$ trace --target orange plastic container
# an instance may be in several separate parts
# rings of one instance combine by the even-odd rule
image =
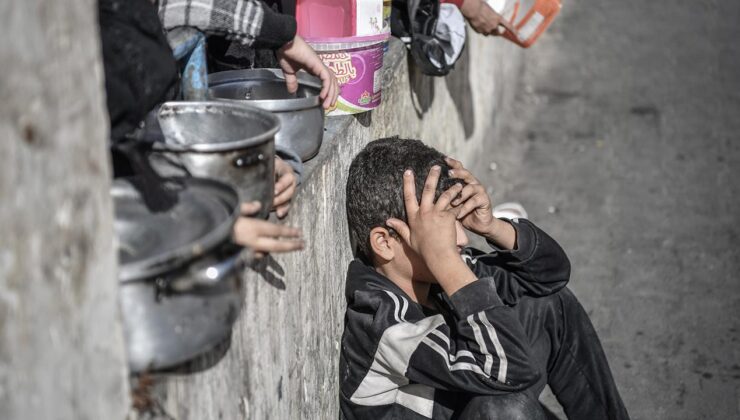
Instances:
[[[560,0],[487,0],[489,5],[511,23],[517,29],[518,37],[515,36],[508,31],[504,32],[503,36],[507,39],[519,45],[524,48],[530,47],[548,27],[558,14],[562,6]]]

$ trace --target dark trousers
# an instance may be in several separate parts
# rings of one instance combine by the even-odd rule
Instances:
[[[467,406],[455,417],[460,420],[494,419],[507,420],[530,419],[537,420],[546,418],[537,398],[547,383],[564,409],[569,420],[623,420],[629,418],[614,381],[599,339],[587,314],[571,291],[565,288],[555,294],[540,298],[523,297],[516,307],[519,318],[530,340],[531,360],[542,374],[539,382],[523,393],[499,396],[482,396],[471,399]]]

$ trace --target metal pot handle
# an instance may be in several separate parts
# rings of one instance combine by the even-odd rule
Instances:
[[[169,283],[168,287],[171,291],[180,292],[184,292],[189,291],[197,287],[211,287],[229,278],[234,272],[243,268],[247,262],[243,252],[239,252],[222,261],[204,266],[192,267],[187,273],[174,280]]]
[[[253,154],[255,153],[245,153],[234,158],[232,163],[235,167],[240,168],[252,166],[264,160],[265,160],[265,155],[262,153]]]

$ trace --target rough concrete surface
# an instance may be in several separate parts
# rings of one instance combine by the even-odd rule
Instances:
[[[738,246],[740,203],[740,4],[735,0],[698,1],[568,0],[553,27],[526,54],[517,96],[499,115],[503,124],[473,165],[494,190],[494,201],[522,201],[533,219],[562,243],[573,263],[571,287],[587,308],[601,337],[627,407],[634,419],[740,419],[740,250]]]
[[[97,27],[97,9],[93,0],[29,0],[0,2],[0,170],[0,418],[10,420],[60,419],[90,420],[123,418],[129,407],[123,339],[118,316],[112,210],[109,192],[110,177],[102,69]]]

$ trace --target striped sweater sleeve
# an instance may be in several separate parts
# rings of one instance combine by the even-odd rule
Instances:
[[[170,30],[177,27],[186,26],[194,27],[209,35],[221,35],[247,46],[271,48],[278,48],[289,42],[296,36],[296,21],[292,16],[276,13],[259,0],[159,0],[159,16],[164,28]]]
[[[427,403],[436,389],[482,394],[497,394],[521,390],[535,382],[540,377],[530,364],[526,335],[522,326],[512,309],[504,305],[498,297],[492,279],[481,279],[461,289],[450,298],[454,308],[454,323],[448,323],[441,314],[425,317],[412,323],[406,319],[420,319],[406,312],[410,305],[404,297],[388,292],[375,315],[372,329],[383,328],[375,351],[370,369],[350,398],[353,403],[366,406],[387,404],[393,402],[416,407],[423,411],[424,404],[414,405],[420,395],[428,394]],[[403,392],[411,393],[405,398]]]
[[[433,329],[421,340],[421,344],[411,356],[405,375],[411,381],[453,391],[462,391],[480,394],[491,394],[516,391],[526,388],[538,379],[538,375],[531,365],[526,335],[524,329],[514,311],[502,303],[496,292],[496,287],[492,279],[484,278],[470,284],[450,297],[454,312],[454,324],[443,323]]]
[[[492,243],[493,251],[487,254],[471,248],[466,250],[464,256],[472,270],[479,278],[488,277],[495,279],[498,295],[506,305],[515,305],[523,295],[539,297],[550,295],[565,287],[569,280],[571,267],[568,257],[558,243],[546,233],[526,219],[515,219],[510,221],[516,232],[516,248],[512,250],[505,250],[497,249]]]

